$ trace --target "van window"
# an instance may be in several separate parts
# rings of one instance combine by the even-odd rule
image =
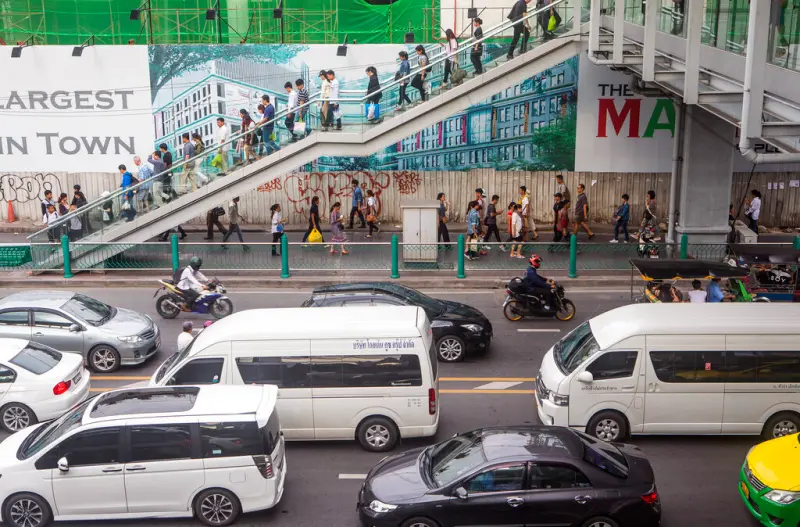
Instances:
[[[187,459],[192,458],[192,439],[191,428],[189,424],[168,425],[139,425],[130,427],[130,462]]]
[[[615,351],[604,353],[591,363],[586,370],[592,373],[594,380],[603,380],[610,379],[625,378],[633,376],[635,366],[638,355],[638,351]]]
[[[273,411],[266,425],[259,430],[260,435],[262,440],[263,454],[272,454],[279,442],[281,432],[279,419],[277,411]]]
[[[220,382],[224,360],[223,358],[203,358],[190,361],[178,370],[167,383],[168,386],[177,385],[186,385],[215,384]]]
[[[240,357],[235,360],[244,384],[272,384],[282,388],[311,388],[310,373],[311,367],[308,357]]]
[[[654,371],[659,381],[675,383],[692,382],[725,382],[726,378],[724,352],[720,351],[651,351],[650,356]]]
[[[583,363],[598,351],[599,347],[592,333],[589,322],[585,322],[570,333],[554,346],[554,358],[559,368],[564,374],[568,374],[574,371],[579,365]]]
[[[379,387],[402,386],[422,386],[422,377],[418,355],[371,355],[346,357],[334,356],[313,357],[311,361],[312,387]]]
[[[791,383],[800,382],[800,351],[748,351],[732,350],[727,352],[727,362],[728,382],[787,382]]]
[[[263,455],[261,439],[257,425],[254,420],[249,422],[221,423],[200,423],[202,454],[204,458],[229,457],[236,456]]]
[[[80,432],[67,439],[42,458],[43,464],[37,463],[37,469],[48,468],[56,468],[58,458],[66,456],[70,467],[111,464],[119,463],[121,459],[119,451],[120,427],[94,429]]]

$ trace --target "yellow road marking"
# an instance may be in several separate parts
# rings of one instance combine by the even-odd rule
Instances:
[[[506,381],[511,382],[535,382],[536,378],[511,377],[507,378],[501,377],[441,377],[439,380],[443,382],[493,382],[502,382]]]
[[[144,380],[148,380],[152,377],[148,376],[102,376],[98,375],[93,377],[92,381],[118,381],[135,380],[139,381]]]
[[[472,390],[466,389],[462,390],[456,389],[440,389],[439,392],[441,393],[454,394],[534,394],[536,390],[482,390],[476,389]]]
[[[90,387],[89,392],[94,393],[101,393],[113,390],[115,388],[108,387],[110,388],[91,388]]]

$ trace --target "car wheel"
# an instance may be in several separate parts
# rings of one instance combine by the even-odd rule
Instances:
[[[37,419],[33,411],[25,405],[20,403],[10,403],[3,406],[0,410],[0,426],[9,433],[14,433],[36,423]]]
[[[762,435],[765,440],[777,438],[796,433],[800,431],[800,416],[791,412],[783,412],[775,415],[766,422]]]
[[[590,519],[583,523],[582,527],[619,527],[618,523],[612,519],[607,517],[596,517]]]
[[[239,501],[233,493],[223,489],[209,489],[199,494],[195,501],[195,515],[199,521],[206,525],[213,527],[222,527],[232,524],[241,512]]]
[[[461,338],[454,336],[445,336],[440,339],[437,344],[437,355],[440,361],[445,362],[456,362],[463,361],[466,355],[464,342]]]
[[[96,373],[110,373],[119,369],[121,360],[120,355],[114,348],[104,345],[95,347],[91,350],[88,356],[89,367]]]
[[[42,527],[51,522],[52,514],[49,506],[44,499],[37,495],[29,493],[22,493],[13,496],[7,500],[3,509],[3,520],[5,524],[11,527]]]
[[[363,421],[357,429],[357,438],[363,448],[372,452],[384,452],[392,450],[395,446],[399,438],[399,433],[395,424],[389,419],[382,417],[371,417]]]
[[[438,527],[438,524],[434,521],[428,518],[422,517],[415,517],[409,519],[402,523],[402,527]]]
[[[595,415],[589,422],[586,433],[602,441],[608,442],[624,440],[628,435],[627,423],[622,415],[614,411],[602,411]]]

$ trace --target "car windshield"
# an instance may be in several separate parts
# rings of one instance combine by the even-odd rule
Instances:
[[[596,341],[590,327],[589,322],[585,322],[562,339],[554,348],[554,358],[561,371],[565,374],[569,374],[599,350],[599,346]]]
[[[101,326],[115,315],[116,309],[97,300],[80,294],[76,294],[61,307],[64,311],[85,321],[93,326]]]
[[[426,452],[430,460],[430,479],[439,487],[445,486],[478,467],[486,461],[481,439],[473,434],[457,436],[449,440],[430,447]]]
[[[574,433],[579,437],[584,447],[583,459],[589,463],[614,476],[624,478],[628,476],[628,465],[625,457],[620,450],[613,445],[596,439],[586,434],[575,431]]]
[[[432,313],[435,316],[445,312],[445,305],[440,301],[432,298],[416,290],[400,286],[396,284],[390,284],[385,286],[386,290],[393,292],[406,298],[412,303],[424,308],[430,319]]]
[[[175,366],[181,363],[189,354],[193,345],[197,338],[196,335],[193,340],[182,350],[176,352],[165,361],[161,367],[160,367],[156,376],[156,382],[160,382],[164,375]]]
[[[24,441],[19,450],[18,457],[21,460],[27,459],[46,448],[81,424],[84,413],[93,399],[89,399],[57,419],[45,424],[35,431]]]

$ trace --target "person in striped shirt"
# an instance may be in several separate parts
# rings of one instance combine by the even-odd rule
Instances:
[[[297,122],[301,121],[305,123],[308,115],[308,106],[303,107],[304,104],[308,103],[309,99],[309,94],[303,79],[302,78],[295,80],[295,84],[297,93],[297,102],[299,107]],[[306,124],[306,138],[310,132],[308,124]]]

